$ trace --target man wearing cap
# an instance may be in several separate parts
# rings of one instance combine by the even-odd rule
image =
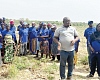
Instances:
[[[66,66],[66,62],[68,62],[68,68],[67,79],[71,80],[72,79],[73,65],[74,51],[74,47],[75,41],[76,43],[79,39],[78,34],[75,28],[69,25],[71,25],[71,22],[69,18],[68,17],[64,17],[63,20],[63,26],[59,28],[55,31],[54,37],[54,41],[58,44],[58,50],[62,50],[60,52],[60,74],[61,80],[66,80],[65,72]],[[59,42],[58,40],[59,37]]]
[[[86,38],[87,42],[87,47],[88,55],[89,67],[92,65],[90,65],[91,61],[90,63],[91,59],[90,61],[91,58],[91,54],[90,56],[91,52],[91,51],[88,45],[89,39],[90,39],[90,35],[96,31],[96,29],[97,28],[93,27],[93,21],[88,21],[88,23],[89,27],[84,31],[84,37]]]

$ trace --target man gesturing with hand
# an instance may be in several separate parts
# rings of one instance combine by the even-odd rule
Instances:
[[[75,28],[69,25],[71,25],[71,22],[69,18],[68,17],[64,17],[63,20],[63,26],[59,28],[55,31],[54,38],[53,40],[58,44],[58,50],[60,50],[60,74],[61,80],[65,80],[66,79],[65,72],[66,62],[68,62],[68,68],[67,79],[71,80],[72,78],[73,65],[74,51],[74,46],[75,42],[79,40],[78,34]],[[58,40],[59,37],[59,42]]]

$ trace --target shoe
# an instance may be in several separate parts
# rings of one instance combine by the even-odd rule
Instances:
[[[72,80],[72,76],[67,76],[67,80]]]
[[[52,61],[56,60],[52,58],[51,61]]]
[[[86,76],[89,77],[87,78],[95,76],[91,74],[90,74]]]
[[[61,80],[67,80],[63,77],[61,77]]]

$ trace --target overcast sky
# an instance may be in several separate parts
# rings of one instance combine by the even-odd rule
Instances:
[[[100,22],[100,0],[0,0],[0,17],[12,18],[16,19],[23,18],[28,18],[32,20],[51,20],[62,21],[62,18],[66,16],[70,18],[72,22],[87,22],[89,20],[93,20],[95,22]]]

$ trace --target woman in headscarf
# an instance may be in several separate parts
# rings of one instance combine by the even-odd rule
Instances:
[[[51,31],[49,35],[51,36],[50,41],[51,47],[52,59],[51,61],[55,60],[56,55],[59,62],[60,58],[60,51],[57,49],[58,45],[58,44],[53,41],[54,34],[56,29],[56,25],[54,25],[51,27]]]
[[[4,43],[3,46],[4,44],[4,58],[3,59],[4,63],[7,63],[12,62],[13,58],[14,49],[13,51],[14,36],[13,33],[10,29],[10,25],[6,25],[6,29],[3,33],[2,31],[2,35]]]
[[[96,27],[96,32],[95,32],[90,36],[89,45],[89,46],[91,50],[91,61],[90,74],[86,77],[93,77],[96,70],[96,65],[97,67],[98,78],[100,79],[100,22]]]

